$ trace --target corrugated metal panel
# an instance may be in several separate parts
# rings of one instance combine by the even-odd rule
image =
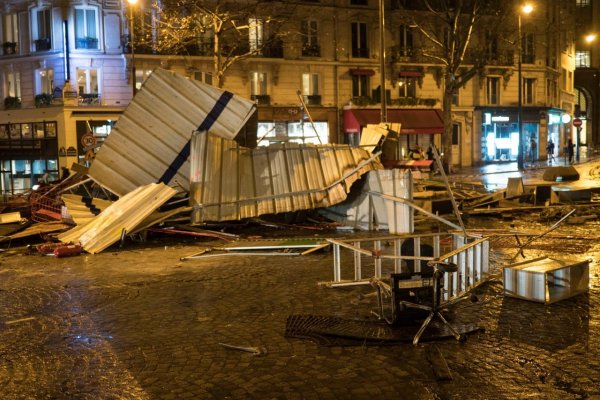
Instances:
[[[118,195],[123,195],[140,186],[160,181],[168,183],[174,179],[187,190],[189,185],[189,143],[192,133],[199,129],[208,129],[217,136],[233,139],[256,110],[253,102],[213,87],[161,69],[156,69],[147,80],[119,120],[115,127],[97,154],[89,172],[89,177]]]
[[[377,125],[368,125],[362,129],[360,140],[360,147],[370,152],[373,152],[375,148],[379,143],[383,137],[387,137],[388,133],[387,124],[382,123]],[[394,124],[398,130],[399,131],[399,124]]]
[[[79,195],[69,194],[63,194],[61,198],[65,204],[68,214],[72,218],[76,225],[82,225],[88,222],[94,218],[113,203],[112,201],[96,198],[87,197]]]
[[[377,158],[365,150],[344,145],[304,145],[293,143],[250,149],[239,146],[236,142],[218,137],[210,133],[198,132],[192,140],[191,173],[192,180],[189,200],[194,208],[192,222],[234,220],[268,214],[326,207],[343,201],[353,182],[367,171],[382,168]]]
[[[59,240],[65,243],[80,243],[85,250],[92,254],[98,253],[119,240],[123,229],[128,233],[134,232],[136,227],[142,223],[150,214],[176,194],[176,190],[162,184],[151,184],[138,188],[122,197],[107,208],[95,218],[85,225],[78,226],[58,236]]]

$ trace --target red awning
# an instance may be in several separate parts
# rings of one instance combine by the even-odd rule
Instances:
[[[401,123],[401,129],[400,134],[439,134],[443,133],[444,127],[441,110],[437,109],[387,109],[387,118],[388,122]],[[360,132],[361,128],[369,124],[378,124],[380,121],[380,109],[349,109],[344,111],[344,129],[346,133]]]
[[[399,72],[399,77],[422,77],[422,73],[417,71],[403,71]]]
[[[371,69],[367,69],[355,68],[349,70],[350,75],[360,75],[373,76],[375,73],[375,71]]]

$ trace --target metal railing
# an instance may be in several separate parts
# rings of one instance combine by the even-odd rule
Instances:
[[[487,237],[472,236],[465,238],[462,234],[454,233],[433,233],[419,235],[411,234],[372,238],[339,239],[326,239],[333,245],[333,281],[321,282],[321,284],[332,287],[370,284],[372,278],[380,279],[392,273],[406,272],[402,262],[410,259],[414,265],[414,274],[421,273],[421,263],[435,260],[448,261],[457,264],[458,272],[444,274],[443,301],[448,301],[461,296],[487,279],[490,271],[489,254],[489,242]],[[342,262],[342,249],[351,250],[353,259],[352,268]],[[402,254],[402,243],[407,240],[413,240],[413,247],[409,254]],[[422,244],[427,244],[431,246],[433,251],[433,256],[421,256]],[[372,273],[367,272],[363,263],[364,257],[372,259]],[[442,249],[450,251],[441,254]]]

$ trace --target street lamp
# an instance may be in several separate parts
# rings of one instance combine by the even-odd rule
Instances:
[[[379,30],[380,38],[379,36],[380,48],[380,85],[381,103],[380,122],[384,123],[387,122],[387,108],[386,87],[385,64],[386,60],[385,51],[385,17],[384,0],[379,0]]]
[[[136,81],[135,59],[134,36],[134,16],[133,11],[135,4],[137,4],[138,0],[127,0],[129,4],[129,20],[130,24],[129,28],[130,38],[129,36],[131,51],[131,76],[132,92],[132,96],[135,96],[136,92]]]
[[[521,20],[521,14],[529,15],[533,10],[533,6],[529,4],[524,4],[521,8],[518,14],[518,136],[519,146],[517,159],[518,165],[518,169],[521,170],[524,168],[524,142],[522,124],[522,53],[522,43]]]

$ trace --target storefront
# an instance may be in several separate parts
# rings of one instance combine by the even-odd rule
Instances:
[[[410,149],[422,148],[424,152],[432,142],[437,146],[440,146],[434,135],[441,135],[444,129],[441,110],[435,109],[387,109],[387,121],[391,123],[399,123],[401,127],[398,142],[398,155],[399,159],[407,159]],[[380,109],[351,108],[349,107],[344,109],[344,130],[346,138],[346,142],[357,146],[360,142],[360,133],[363,127],[370,124],[378,124],[381,120],[381,113]]]
[[[483,163],[504,162],[512,162],[517,161],[519,150],[519,139],[518,108],[483,108],[479,110],[482,116],[481,136],[481,159]],[[536,107],[527,107],[522,110],[522,135],[523,141],[522,146],[524,158],[524,163],[546,158],[546,149],[548,140],[552,140],[555,145],[555,155],[557,157],[561,141],[563,124],[570,121],[568,114],[563,113],[562,110]]]
[[[310,107],[310,116],[300,107],[258,107],[257,141],[259,146],[264,146],[274,143],[285,142],[321,144],[333,143],[337,142],[337,130],[338,122],[337,109],[332,107]]]

